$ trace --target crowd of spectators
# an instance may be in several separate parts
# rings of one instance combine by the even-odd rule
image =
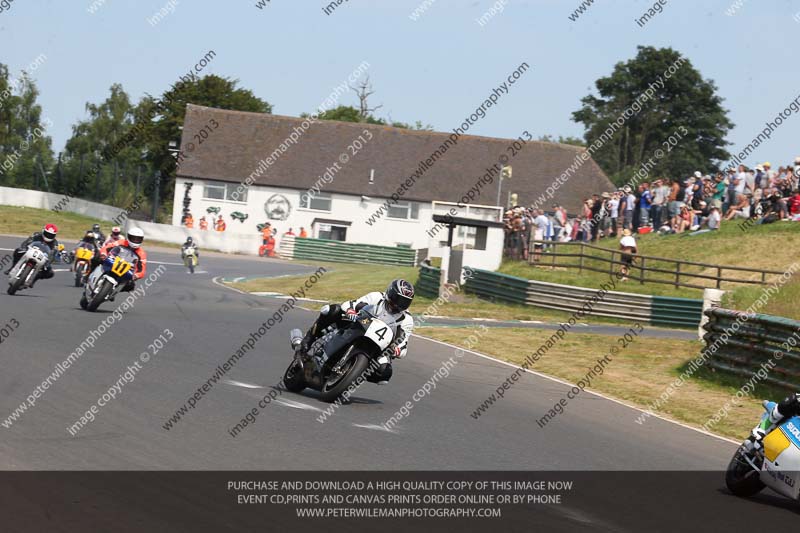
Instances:
[[[800,156],[793,163],[774,170],[769,162],[757,165],[752,169],[743,166],[713,175],[703,175],[699,170],[688,178],[678,179],[659,178],[651,181],[626,185],[613,192],[606,192],[584,199],[580,213],[569,213],[561,206],[553,203],[551,211],[516,206],[505,212],[505,255],[511,258],[539,261],[543,245],[533,245],[533,251],[529,250],[532,241],[585,242],[596,242],[604,238],[618,238],[625,229],[635,233],[647,233],[653,231],[663,234],[685,233],[695,235],[719,229],[724,221],[739,219],[738,227],[743,230],[755,224],[766,224],[781,221],[800,221]]]

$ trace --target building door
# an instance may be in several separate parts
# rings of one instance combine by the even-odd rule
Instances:
[[[340,226],[329,224],[319,224],[318,238],[323,239],[342,241],[346,241],[346,236],[347,226]]]

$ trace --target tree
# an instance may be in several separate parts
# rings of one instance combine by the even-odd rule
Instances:
[[[639,46],[636,58],[616,64],[611,75],[598,79],[595,84],[599,97],[591,94],[582,98],[582,108],[572,114],[573,120],[584,125],[586,145],[590,146],[601,138],[604,132],[629,109],[642,108],[636,113],[628,113],[622,126],[593,153],[594,159],[615,183],[620,184],[630,179],[643,163],[651,161],[656,164],[650,171],[650,176],[684,177],[696,170],[710,171],[729,158],[724,137],[733,126],[722,106],[722,98],[716,94],[717,88],[712,80],[704,80],[688,59],[673,49]],[[656,91],[650,99],[641,96],[652,86]],[[672,65],[676,71],[671,74],[667,72]],[[667,142],[671,138],[678,141],[671,145]],[[658,150],[663,150],[663,157],[658,157]]]
[[[143,144],[139,142],[125,142],[133,127],[135,120],[135,108],[128,95],[120,84],[113,84],[109,90],[109,95],[101,104],[85,103],[85,110],[88,114],[88,119],[80,121],[72,127],[73,132],[65,147],[65,161],[62,168],[67,190],[77,191],[81,196],[116,205],[127,205],[132,201],[135,194],[135,182],[140,166],[144,164],[143,155]],[[93,168],[98,168],[96,174],[91,173]]]
[[[7,66],[0,63],[0,185],[48,190],[52,184],[41,174],[48,171],[53,155],[51,147],[52,141],[46,133],[46,126],[51,124],[48,118],[43,118],[41,106],[37,102],[39,92],[35,84],[24,71],[18,79],[11,79]]]
[[[357,89],[352,87],[349,89],[356,91],[359,99],[359,114],[363,120],[360,121],[365,121],[368,117],[372,116],[372,113],[383,106],[382,104],[375,107],[370,108],[368,104],[368,97],[375,93],[373,89],[368,76],[367,76],[365,80],[361,82]]]
[[[375,117],[369,114],[365,117],[362,116],[359,110],[351,106],[340,106],[323,112],[318,115],[318,119],[323,120],[334,120],[338,121],[362,123],[382,125],[389,125],[393,127],[423,131],[433,131],[433,127],[429,124],[425,125],[420,121],[416,121],[413,126],[403,122],[391,121]],[[305,118],[311,116],[307,113],[302,113],[301,117]]]
[[[199,79],[178,83],[158,97],[146,94],[135,106],[120,84],[111,85],[109,98],[99,104],[86,103],[88,119],[73,126],[73,134],[66,146],[67,161],[65,168],[72,191],[77,190],[79,195],[126,208],[135,205],[146,213],[149,207],[136,198],[135,185],[139,166],[143,168],[140,194],[151,189],[155,172],[160,171],[162,177],[159,192],[164,202],[160,211],[162,215],[171,211],[171,195],[176,167],[176,158],[170,150],[170,143],[180,141],[187,103],[232,110],[269,113],[273,110],[270,104],[254,96],[251,91],[237,87],[238,81],[211,75]],[[84,179],[83,188],[75,188],[81,181],[81,164],[84,176],[90,176],[89,180]],[[93,169],[100,169],[96,178],[92,173]],[[116,174],[122,175],[118,182]],[[184,132],[190,136],[195,132]]]
[[[552,135],[546,134],[538,138],[539,141],[564,144],[578,146],[582,147],[586,147],[585,141],[579,138],[570,136],[564,137],[559,135],[557,141]]]
[[[352,122],[374,124],[384,125],[387,123],[382,119],[376,118],[370,114],[365,117],[361,115],[359,110],[351,106],[338,106],[338,107],[325,111],[317,116],[319,120],[331,120],[347,122]],[[307,117],[310,115],[304,112],[301,117]]]
[[[136,108],[137,124],[143,131],[144,145],[147,152],[147,159],[165,174],[174,173],[175,166],[175,158],[169,150],[169,142],[179,141],[185,116],[186,103],[229,110],[271,113],[273,108],[269,103],[257,97],[249,90],[237,87],[239,81],[212,75],[208,75],[202,78],[188,82],[179,82],[159,98],[147,94]],[[183,132],[190,136],[197,132]]]

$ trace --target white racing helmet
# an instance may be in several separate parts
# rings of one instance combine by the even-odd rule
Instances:
[[[136,249],[140,247],[144,239],[144,233],[142,229],[137,227],[132,227],[134,228],[129,229],[127,235],[127,239],[128,243],[131,248]]]

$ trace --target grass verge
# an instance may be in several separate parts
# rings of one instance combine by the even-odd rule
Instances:
[[[58,239],[69,249],[70,243],[79,241],[94,224],[100,224],[103,231],[107,236],[110,232],[110,228],[115,224],[111,222],[79,214],[25,207],[7,206],[0,206],[0,234],[28,235],[41,230],[45,223],[52,223],[57,225],[59,229]],[[181,245],[146,239],[147,244],[171,248],[180,248]]]
[[[331,302],[340,302],[360,296],[369,291],[384,290],[391,280],[404,277],[416,285],[419,275],[417,268],[382,265],[360,265],[341,263],[327,263],[321,265],[328,269],[328,273],[306,292],[306,297]],[[538,320],[550,322],[566,321],[570,318],[570,313],[522,305],[493,303],[462,292],[454,294],[449,302],[437,307],[434,314],[451,317],[474,318],[488,318],[502,320]],[[235,288],[248,292],[276,292],[286,294],[296,291],[305,279],[304,275],[253,279],[229,284]],[[411,314],[422,314],[434,303],[435,299],[417,295],[410,310]],[[622,324],[626,322],[612,318],[587,316],[582,319],[588,322]]]
[[[677,259],[714,265],[733,266],[784,272],[797,260],[797,250],[800,245],[800,223],[784,222],[754,226],[742,231],[735,222],[727,222],[720,230],[693,236],[687,234],[669,235],[648,234],[636,236],[639,251],[642,255]],[[552,257],[544,252],[540,265],[535,267],[523,261],[505,261],[498,271],[511,275],[540,281],[595,288],[608,279],[608,274],[558,266],[559,262],[577,264],[578,258],[564,257],[556,258],[556,266],[552,267]],[[800,280],[789,282],[760,312],[800,319]],[[618,291],[674,297],[702,298],[702,290],[661,283],[641,283],[631,280],[618,287]],[[722,303],[727,307],[743,310],[760,297],[764,286],[724,283],[721,288],[727,292]],[[716,276],[716,269],[683,265],[682,272]],[[737,273],[733,271],[723,271],[723,276],[741,279],[761,279],[758,273]],[[674,272],[676,264],[665,261],[647,261],[648,266]],[[607,270],[610,263],[586,258],[584,265]],[[675,274],[648,272],[646,276],[674,282]],[[684,278],[687,282],[711,287],[715,287],[715,280],[691,279]],[[598,246],[617,250],[617,241],[612,239],[602,239]],[[561,247],[558,253],[578,253],[578,247]],[[633,274],[638,276],[638,272],[634,267]],[[592,250],[586,249],[586,253],[591,254]],[[776,276],[769,275],[768,281]]]
[[[530,369],[575,383],[586,375],[598,359],[608,354],[613,345],[620,348],[601,376],[595,378],[587,389],[616,398],[645,409],[649,408],[684,370],[687,363],[699,356],[702,342],[646,337],[639,337],[623,349],[615,336],[569,333],[555,345]],[[747,380],[701,368],[674,393],[656,413],[696,427],[701,427],[732,399]],[[552,331],[517,328],[490,328],[482,337],[475,350],[514,364],[519,364],[551,336]],[[781,400],[787,393],[772,387],[757,385],[753,394],[734,404],[727,417],[711,427],[712,432],[737,440],[742,440],[756,424],[762,412],[761,399]],[[457,345],[463,345],[469,328],[421,327],[415,333]],[[546,413],[534,414],[537,419]],[[464,406],[471,410],[478,406]],[[482,416],[492,416],[491,411]]]

